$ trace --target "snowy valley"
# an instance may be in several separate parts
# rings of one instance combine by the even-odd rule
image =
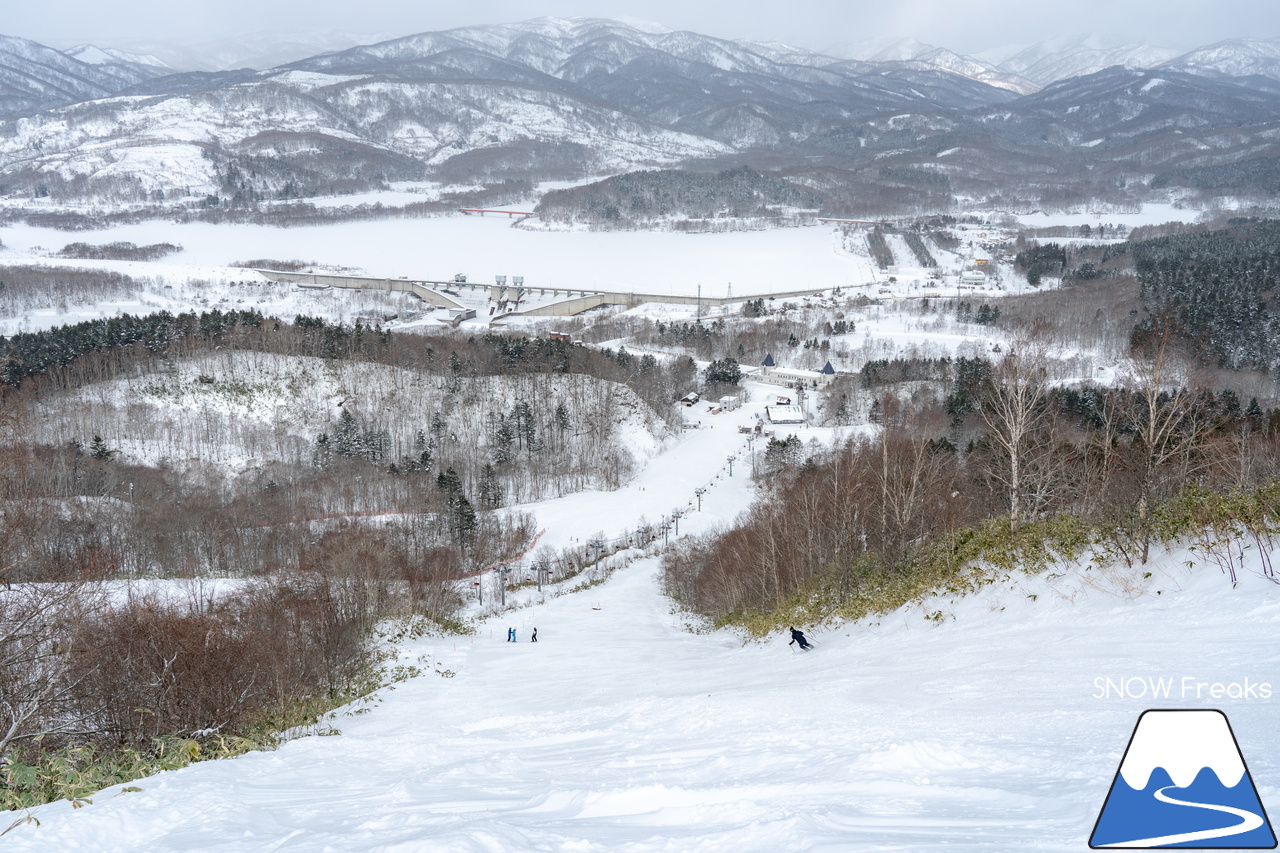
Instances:
[[[957,851],[1086,850],[1144,710],[1222,710],[1248,773],[1228,779],[1198,753],[1136,758],[1127,796],[1167,805],[1164,790],[1210,772],[1279,809],[1280,595],[1280,221],[1274,220],[1280,53],[1275,41],[1244,38],[1189,51],[1118,39],[1065,37],[966,55],[908,39],[838,44],[827,52],[597,19],[547,19],[416,34],[356,46],[343,34],[206,44],[178,69],[172,51],[0,40],[0,762],[0,846],[7,851]],[[1163,830],[1231,837],[1228,817],[1208,827],[1179,812]],[[221,67],[219,57],[271,56],[262,71]]]

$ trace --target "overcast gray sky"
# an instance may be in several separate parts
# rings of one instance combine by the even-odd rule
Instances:
[[[63,47],[86,41],[109,47],[128,41],[169,40],[195,42],[247,32],[310,33],[330,31],[403,35],[479,23],[498,23],[544,16],[589,16],[638,19],[723,37],[784,41],[815,49],[872,38],[908,36],[963,52],[1078,33],[1119,34],[1159,45],[1193,47],[1228,38],[1246,36],[1269,38],[1280,36],[1280,0],[875,0],[738,0],[476,0],[446,3],[439,0],[116,0],[7,0],[0,32]]]

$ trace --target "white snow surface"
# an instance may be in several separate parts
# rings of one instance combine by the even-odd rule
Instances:
[[[401,660],[427,672],[334,717],[340,736],[292,740],[277,750],[191,766],[101,792],[83,809],[62,801],[32,810],[41,823],[19,824],[5,838],[5,851],[626,851],[959,851],[1083,849],[1139,714],[1148,707],[1225,708],[1265,801],[1280,793],[1280,741],[1273,700],[1100,697],[1097,679],[1157,676],[1227,682],[1277,680],[1280,587],[1246,569],[1237,588],[1199,555],[1182,549],[1132,569],[1064,565],[1039,577],[1007,576],[966,599],[942,596],[879,618],[808,631],[818,648],[803,654],[779,636],[753,644],[728,631],[693,633],[661,592],[658,561],[639,554],[602,585],[556,597],[521,591],[518,608],[483,620],[474,636],[422,638],[401,647]],[[751,499],[742,459],[728,478],[725,456],[742,448],[736,425],[751,404],[729,417],[691,413],[704,423],[620,491],[576,496],[534,506],[550,543],[563,544],[685,506],[697,485],[714,485],[680,526],[682,535],[729,522]],[[800,437],[831,440],[830,431],[803,430]],[[507,627],[517,628],[519,643],[504,642]]]
[[[1172,222],[1197,222],[1202,214],[1199,210],[1180,208],[1172,204],[1151,203],[1141,205],[1138,210],[1114,211],[1103,209],[1072,212],[1055,212],[1039,211],[1014,215],[1023,226],[1033,228],[1064,226],[1096,225],[1100,223],[1120,225],[1132,228],[1141,226],[1162,224]]]
[[[375,276],[449,280],[456,272],[467,272],[473,281],[491,281],[494,274],[523,275],[528,286],[595,287],[654,293],[694,294],[700,282],[706,296],[725,296],[731,283],[734,295],[863,284],[875,278],[866,263],[837,254],[832,228],[816,227],[694,235],[665,232],[538,232],[511,228],[507,216],[456,216],[415,219],[396,219],[283,229],[264,225],[219,225],[157,221],[73,234],[23,225],[0,228],[0,240],[15,254],[29,254],[37,246],[56,250],[72,240],[98,244],[124,240],[143,245],[166,241],[185,247],[167,262],[212,268],[251,258],[300,259],[358,269]]]
[[[1274,674],[1274,630],[1280,604],[1275,586],[1252,578],[1236,590],[1214,571],[1189,572],[1170,559],[1144,594],[1130,600],[1076,572],[1054,584],[1041,578],[1006,584],[954,606],[954,620],[930,625],[916,608],[830,632],[812,632],[818,649],[802,654],[779,639],[745,646],[730,633],[689,634],[658,591],[656,560],[644,558],[621,570],[607,584],[491,619],[475,637],[423,639],[404,651],[456,676],[423,675],[387,692],[364,714],[337,718],[342,736],[295,740],[275,751],[197,765],[134,783],[142,792],[107,790],[82,810],[61,802],[34,810],[42,824],[18,826],[5,839],[11,851],[409,851],[611,851],[1082,850],[1136,717],[1148,702],[1093,699],[1091,680],[1097,675],[1148,671]],[[1279,770],[1273,706],[1240,702],[1228,710],[1260,780],[1274,780]],[[517,627],[519,643],[503,642],[507,626]],[[1262,784],[1264,802],[1280,788]],[[540,642],[526,642],[536,625]]]
[[[1245,767],[1231,733],[1227,719],[1222,713],[1214,710],[1197,711],[1149,712],[1141,720],[1119,770],[1126,783],[1137,791],[1145,789],[1151,774],[1158,767],[1164,767],[1175,785],[1182,788],[1189,787],[1203,768],[1212,768],[1222,785],[1233,788],[1245,774]]]
[[[1255,555],[1235,588],[1204,555],[1182,548],[1134,569],[1063,565],[1038,577],[1008,576],[965,599],[943,596],[859,623],[806,629],[818,648],[802,654],[779,636],[754,644],[729,631],[688,632],[689,618],[662,595],[657,558],[624,551],[610,580],[578,592],[517,592],[515,609],[497,615],[470,604],[482,620],[474,636],[421,638],[400,647],[400,662],[420,664],[426,673],[339,712],[331,722],[342,735],[292,740],[276,750],[195,765],[106,790],[81,809],[62,801],[31,810],[40,823],[19,823],[2,837],[6,851],[624,851],[977,851],[1083,850],[1137,718],[1148,707],[1226,710],[1265,804],[1280,792],[1280,740],[1273,698],[1170,694],[1105,694],[1099,682],[1157,678],[1219,683],[1280,683],[1280,586],[1261,577]],[[292,229],[152,223],[73,237],[88,242],[181,243],[186,251],[171,264],[102,267],[175,279],[251,257],[303,258],[358,266],[383,275],[499,272],[590,281],[607,275],[688,293],[704,269],[719,269],[738,295],[754,285],[836,285],[843,269],[870,269],[825,228],[722,235],[529,233],[505,228],[501,220],[455,218]],[[683,536],[730,524],[755,496],[741,432],[774,389],[748,382],[749,400],[739,411],[712,416],[704,403],[684,413],[699,428],[683,431],[620,490],[584,492],[517,508],[535,513],[544,545],[563,549],[681,511]],[[987,347],[993,341],[868,316],[853,337],[884,337],[886,347]],[[58,248],[72,237],[22,226],[0,230],[10,262],[29,262],[39,246]],[[832,442],[844,433],[806,427],[795,430],[802,441]],[[0,832],[23,815],[0,814]],[[520,642],[504,643],[506,628],[516,627]]]

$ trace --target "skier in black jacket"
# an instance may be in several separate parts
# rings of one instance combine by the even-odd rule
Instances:
[[[812,647],[805,637],[803,633],[792,626],[790,629],[792,640],[788,644],[789,646],[798,642],[801,649],[807,651]]]

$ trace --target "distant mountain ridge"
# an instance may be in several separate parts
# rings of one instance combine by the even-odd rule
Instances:
[[[1094,197],[1130,204],[1157,186],[1165,196],[1247,186],[1242,176],[1272,172],[1280,137],[1280,42],[1240,39],[1172,56],[1164,49],[1070,37],[991,55],[988,62],[910,40],[859,46],[862,58],[840,58],[777,43],[744,42],[603,19],[546,19],[425,33],[313,56],[266,70],[175,73],[142,57],[91,47],[77,49],[81,59],[20,39],[0,40],[8,58],[0,75],[0,163],[0,186],[6,194],[53,199],[248,206],[263,200],[360,191],[424,177],[467,184],[562,179],[686,165],[715,170],[760,164],[827,198],[830,210],[874,212],[993,200],[1036,206],[1080,203]]]
[[[1024,48],[996,63],[994,67],[1005,73],[1017,75],[1030,81],[1040,88],[1071,78],[1092,74],[1113,66],[1142,69],[1153,68],[1178,56],[1180,50],[1137,43],[1114,43],[1091,36],[1067,36],[1044,41]]]
[[[244,31],[228,37],[194,38],[178,42],[139,38],[125,39],[103,50],[140,56],[153,58],[176,71],[195,71],[213,73],[251,68],[258,71],[325,53],[341,51],[357,45],[386,41],[398,37],[396,33],[361,33],[339,32],[285,33],[277,31]]]
[[[1178,48],[1106,39],[1093,35],[1059,36],[1027,46],[1007,46],[964,55],[911,39],[875,40],[839,47],[840,54],[866,62],[906,62],[947,70],[1027,94],[1063,80],[1088,75],[1113,66],[1142,70],[1164,69],[1211,76],[1264,76],[1280,80],[1280,39],[1238,38],[1186,51]]]
[[[165,73],[173,73],[172,68],[155,56],[133,54],[111,48],[102,48],[89,44],[84,44],[65,51],[66,54],[82,62],[94,65],[137,65],[154,67],[161,70]]]
[[[122,58],[108,63],[88,62],[29,40],[8,36],[0,36],[0,116],[17,115],[108,96],[138,82],[168,73],[164,70]]]

